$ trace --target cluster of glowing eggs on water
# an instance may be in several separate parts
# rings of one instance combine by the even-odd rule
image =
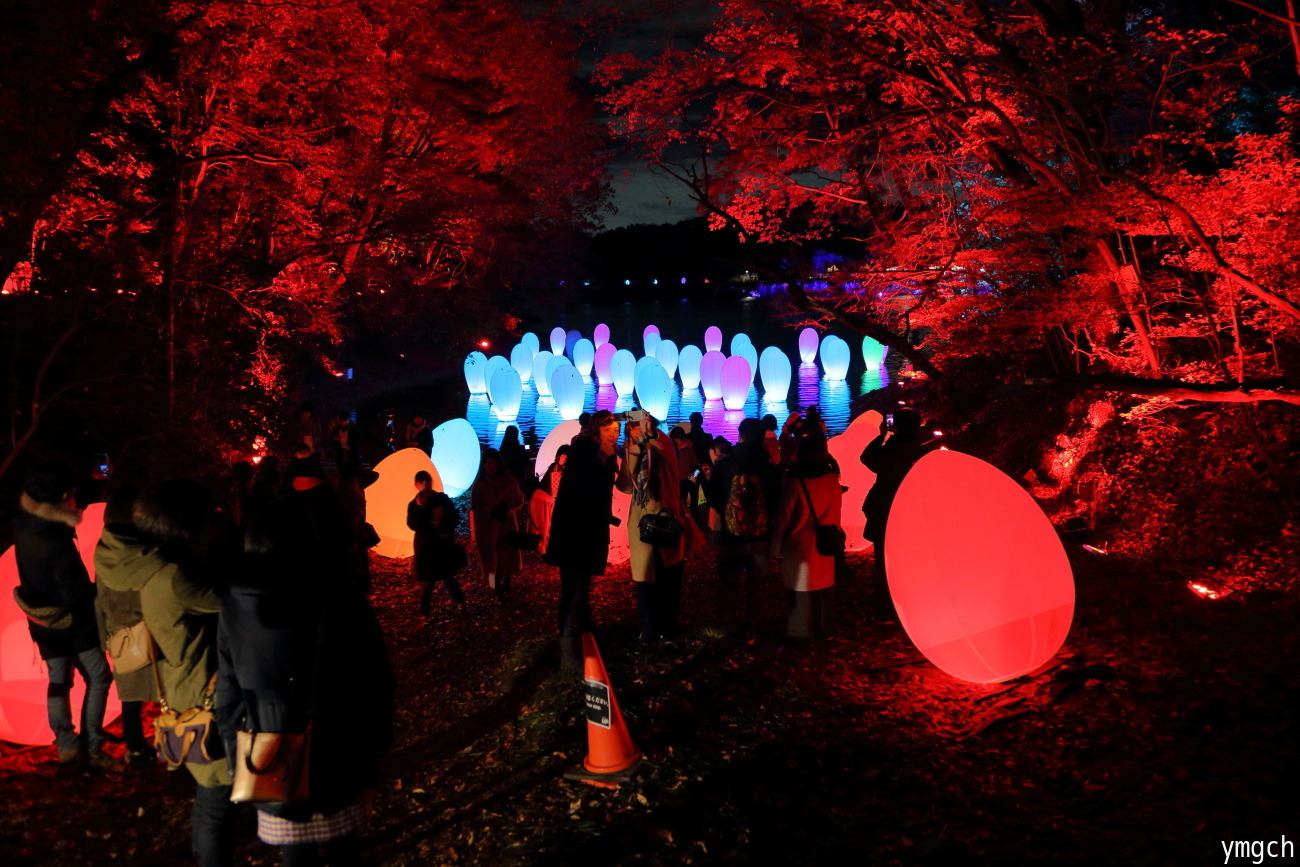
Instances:
[[[593,343],[584,337],[574,342],[572,353],[573,363],[580,375],[584,378],[590,378],[595,359],[595,348]]]
[[[720,351],[723,344],[723,334],[720,328],[716,326],[711,326],[706,329],[704,343],[706,352],[711,351]]]
[[[497,370],[490,379],[488,393],[496,416],[503,421],[514,420],[518,415],[522,397],[522,385],[519,375],[513,367],[507,366],[506,368]]]
[[[643,340],[644,356],[651,357],[655,356],[658,346],[662,340],[658,326],[650,325],[643,330]]]
[[[701,350],[693,344],[688,344],[679,350],[677,364],[683,390],[693,390],[698,388],[700,384],[702,356]]]
[[[981,683],[1000,682],[1034,671],[1053,657],[1067,638],[1073,614],[1075,594],[1071,567],[1054,528],[1033,498],[1010,477],[976,457],[940,449],[923,456],[903,480],[888,517],[885,547],[889,588],[901,622],[911,641],[935,666],[960,679]]]
[[[860,456],[868,444],[879,435],[882,416],[877,410],[868,410],[856,418],[842,433],[829,439],[828,450],[839,466],[841,484],[849,489],[843,495],[844,507],[842,511],[841,525],[846,534],[846,549],[852,551],[864,550],[869,544],[865,538],[865,517],[861,509],[867,493],[875,483],[876,475],[861,463]]]
[[[761,353],[758,364],[765,402],[786,402],[791,381],[792,367],[788,357],[777,347],[769,346]]]
[[[467,386],[471,394],[484,394],[488,391],[485,376],[488,358],[484,353],[477,351],[471,351],[465,359],[463,369]]]
[[[813,364],[817,356],[820,339],[817,331],[809,326],[799,332],[798,341],[798,347],[801,363],[805,365]]]
[[[560,355],[564,354],[567,334],[565,329],[557,326],[550,331],[549,340],[550,349],[553,355]]]
[[[705,353],[700,363],[700,383],[706,400],[719,400],[722,396],[721,373],[726,357],[718,350],[711,350]]]
[[[610,363],[610,374],[617,394],[621,396],[631,395],[634,389],[635,381],[635,367],[637,360],[631,350],[621,349],[615,352]]]
[[[480,457],[480,444],[474,428],[465,418],[454,418],[434,428],[431,458],[441,478],[444,491],[451,497],[458,497],[470,488],[478,472]]]
[[[582,376],[572,364],[562,364],[553,371],[550,386],[559,415],[565,420],[576,420],[582,412],[585,387]]]
[[[834,335],[828,335],[821,343],[820,352],[822,367],[826,379],[833,380],[844,380],[848,372],[851,356],[850,348],[846,342]]]
[[[862,354],[867,370],[872,371],[877,371],[881,369],[888,351],[888,347],[870,337],[864,337],[862,343]]]
[[[48,676],[30,637],[26,618],[13,600],[13,592],[19,581],[15,548],[11,546],[0,557],[0,740],[29,745],[50,744],[53,736],[48,724],[47,703]],[[104,503],[87,506],[76,530],[76,547],[89,576],[94,577],[93,551],[102,533]],[[80,720],[84,681],[77,677],[70,695],[73,720]],[[110,690],[104,723],[109,724],[120,715],[120,704],[115,686]]]
[[[720,373],[720,384],[723,403],[728,411],[743,410],[751,384],[752,376],[748,361],[743,355],[734,355],[723,362]]]
[[[673,387],[672,381],[661,364],[652,359],[646,365],[638,365],[635,375],[635,386],[636,396],[641,408],[658,420],[666,420],[670,410]]]
[[[677,345],[670,339],[665,339],[660,341],[655,353],[655,357],[664,368],[670,379],[675,376],[678,364],[679,354]]]
[[[533,360],[531,375],[534,382],[538,396],[551,396],[549,380],[547,373],[547,366],[551,359],[555,357],[549,350],[543,350],[536,353]]]
[[[610,336],[610,330],[607,324],[601,323],[595,326],[593,333],[593,344],[598,349],[605,344],[609,342]]]
[[[372,550],[379,555],[390,558],[410,557],[413,552],[413,532],[406,525],[406,508],[415,495],[414,480],[416,473],[422,470],[430,473],[433,480],[433,490],[443,490],[440,474],[428,454],[417,448],[406,448],[387,456],[374,467],[378,479],[365,488],[366,516],[381,540]]]
[[[575,420],[567,420],[562,422],[550,431],[544,439],[539,447],[534,466],[534,470],[539,480],[556,459],[556,454],[561,446],[569,444],[581,431],[581,424]]]
[[[509,359],[512,367],[516,370],[521,382],[528,382],[532,376],[532,367],[533,353],[526,344],[520,343],[513,348]]]

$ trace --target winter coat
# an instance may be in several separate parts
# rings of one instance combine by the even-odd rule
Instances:
[[[905,476],[912,467],[928,450],[915,435],[891,435],[887,441],[883,433],[869,443],[860,456],[861,462],[876,475],[876,481],[866,495],[862,508],[867,520],[864,536],[875,543],[883,542],[889,512],[894,498]]]
[[[471,509],[473,513],[476,541],[484,576],[495,575],[510,576],[520,569],[520,555],[511,538],[511,533],[517,530],[516,510],[524,503],[518,481],[503,470],[494,476],[480,475],[473,485],[471,493]]]
[[[19,579],[18,593],[28,609],[51,609],[51,613],[65,614],[71,617],[66,627],[56,629],[28,620],[29,632],[43,659],[70,657],[100,647],[99,634],[94,608],[96,588],[90,579],[75,543],[76,529],[82,519],[80,511],[57,504],[39,503],[24,494],[20,500],[20,512],[13,524],[14,543]],[[6,599],[3,604],[16,604]]]
[[[676,565],[684,559],[685,533],[673,547],[657,547],[641,540],[638,526],[643,516],[666,511],[681,522],[687,520],[682,507],[676,448],[669,436],[658,434],[640,450],[630,447],[618,474],[618,488],[624,493],[632,495],[626,530],[628,534],[632,577],[638,583],[655,581],[656,558],[665,567]],[[643,463],[647,458],[650,462],[647,489],[643,498],[635,489],[637,478]]]
[[[709,479],[707,495],[709,505],[719,516],[719,538],[722,543],[735,545],[741,542],[726,531],[725,514],[733,479],[738,475],[754,475],[758,477],[764,494],[764,501],[769,520],[769,530],[781,496],[781,477],[779,468],[771,462],[767,449],[762,442],[740,442],[729,455],[718,462]]]
[[[378,780],[378,760],[388,752],[393,740],[394,678],[377,621],[368,601],[340,570],[307,555],[299,557],[247,556],[238,581],[222,603],[218,641],[219,670],[217,720],[228,753],[234,756],[237,731],[296,733],[305,732],[310,718],[309,801],[288,806],[259,805],[259,810],[302,822],[316,812],[330,815],[357,801]]]
[[[841,525],[842,490],[839,479],[828,467],[823,467],[809,478],[798,468],[792,469],[784,482],[779,506],[772,529],[771,548],[773,556],[781,556],[784,585],[789,591],[815,591],[834,586],[836,557],[819,554],[816,548],[816,524]]]
[[[165,568],[165,562],[156,556],[157,546],[141,537],[132,526],[105,526],[95,550],[94,562],[98,591],[95,602],[103,645],[107,649],[109,636],[143,621],[143,613],[139,590],[115,590],[113,585],[142,583],[136,579],[118,575],[138,571],[145,573],[140,579],[146,580],[161,568]],[[122,675],[114,671],[114,680],[121,701],[154,701],[158,699],[153,664]],[[110,573],[115,577],[105,580]]]
[[[588,436],[580,435],[574,438],[563,472],[552,518],[546,561],[563,569],[580,570],[592,575],[603,575],[608,559],[612,493],[617,471],[617,457],[602,457],[598,443]]]
[[[457,571],[454,549],[457,545],[455,531],[460,521],[460,513],[449,496],[442,492],[425,490],[408,504],[406,524],[414,533],[414,571],[416,579],[423,583],[429,583],[438,578],[453,574]]]

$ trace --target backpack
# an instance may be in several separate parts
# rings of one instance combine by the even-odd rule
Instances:
[[[733,477],[724,512],[724,527],[729,534],[739,539],[754,540],[765,538],[769,533],[768,515],[761,478],[757,475],[738,473]]]

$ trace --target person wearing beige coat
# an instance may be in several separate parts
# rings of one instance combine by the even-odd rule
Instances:
[[[787,636],[794,638],[809,638],[823,635],[828,627],[830,590],[835,582],[836,557],[818,553],[816,543],[816,525],[821,524],[841,525],[842,487],[827,454],[824,438],[813,435],[800,438],[796,459],[785,480],[771,536],[772,556],[781,560],[783,578],[789,602]]]

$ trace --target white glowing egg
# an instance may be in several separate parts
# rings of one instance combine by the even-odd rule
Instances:
[[[554,355],[547,361],[544,373],[545,378],[549,385],[556,369],[565,366],[570,366],[573,364],[566,356],[562,355]]]
[[[521,337],[520,344],[528,347],[534,357],[540,350],[540,340],[537,334],[532,332],[527,332]]]
[[[440,474],[428,455],[418,448],[406,448],[388,455],[373,468],[379,478],[364,489],[367,520],[375,529],[381,540],[372,550],[381,557],[402,558],[412,556],[414,533],[406,525],[406,507],[415,496],[414,477],[419,470],[429,472],[432,477],[434,490],[443,490]]]
[[[741,346],[748,345],[752,346],[751,338],[746,333],[739,332],[733,336],[730,342],[730,355],[735,355],[740,354],[739,349]]]
[[[611,375],[616,392],[619,396],[631,395],[634,389],[635,379],[635,366],[637,360],[631,351],[625,349],[621,349],[616,351],[611,361]]]
[[[721,374],[726,358],[719,350],[711,350],[702,357],[700,364],[700,382],[706,400],[717,400],[722,397]]]
[[[597,349],[609,342],[610,336],[610,330],[608,325],[604,323],[599,323],[595,328],[593,332],[593,343],[596,349]]]
[[[595,355],[595,348],[592,342],[584,337],[575,342],[572,352],[573,363],[580,375],[584,378],[589,378],[593,367]]]
[[[563,420],[576,420],[582,413],[584,390],[583,378],[572,364],[564,364],[556,368],[552,374],[550,385],[557,409]]]
[[[777,347],[771,346],[764,349],[759,358],[759,366],[765,402],[783,402],[787,400],[792,374],[792,366],[786,354]]]
[[[705,343],[705,351],[720,351],[723,344],[723,334],[720,328],[716,326],[711,326],[706,329],[704,344]]]
[[[751,384],[751,371],[748,360],[742,355],[734,355],[724,361],[720,374],[720,383],[724,407],[730,411],[743,409]]]
[[[750,383],[751,388],[754,380],[758,373],[758,366],[759,358],[757,350],[750,344],[744,343],[737,346],[737,351],[732,354],[745,358],[749,365]]]
[[[643,359],[647,364],[638,366],[635,376],[635,389],[637,400],[641,408],[658,420],[666,420],[670,410],[673,385],[672,381],[663,367],[656,359]]]
[[[862,343],[862,354],[867,370],[872,371],[877,371],[883,366],[884,360],[888,352],[888,347],[870,337],[864,337]]]
[[[470,488],[478,472],[480,456],[480,445],[477,435],[472,426],[465,418],[455,418],[436,427],[432,432],[434,441],[431,457],[441,479],[444,491],[451,497],[458,497]]]
[[[484,379],[486,386],[486,391],[490,397],[492,379],[499,370],[508,369],[513,369],[509,359],[499,355],[495,355],[488,358],[484,372]]]
[[[464,375],[470,394],[484,394],[487,390],[485,375],[488,358],[482,352],[472,351],[465,358],[463,367]]]
[[[670,379],[670,380],[675,376],[679,358],[679,352],[675,342],[669,339],[665,339],[660,342],[655,354],[656,358],[664,368]]]
[[[813,364],[817,356],[820,339],[818,332],[810,327],[806,327],[800,333],[798,339],[798,346],[801,362],[805,365]]]
[[[846,550],[857,551],[866,549],[869,544],[864,535],[865,517],[861,509],[867,493],[875,482],[875,474],[862,464],[860,457],[865,448],[879,433],[883,417],[876,410],[868,410],[854,419],[843,432],[827,441],[829,452],[839,465],[841,484],[849,489],[844,494],[845,507],[841,516],[841,525],[846,534]]]
[[[851,356],[850,348],[846,342],[834,335],[828,335],[822,342],[820,350],[821,362],[825,378],[831,380],[844,380],[848,372]]]
[[[551,352],[555,355],[564,355],[566,338],[566,331],[561,327],[557,326],[550,331],[549,341]]]
[[[1074,610],[1075,592],[1071,568],[1059,536],[1039,506],[1018,482],[988,463],[960,452],[941,450],[924,455],[905,477],[892,504],[886,531],[885,552],[890,593],[907,636],[933,664],[955,677],[979,683],[1002,682],[1033,671],[1051,660],[1067,638]]]
[[[617,351],[616,347],[611,343],[606,342],[598,346],[595,351],[593,368],[596,380],[601,384],[609,384],[613,382],[611,366],[613,358]]]
[[[702,360],[701,350],[695,345],[688,344],[680,349],[678,356],[678,371],[683,389],[690,390],[696,389],[700,384],[700,368]]]
[[[570,444],[574,438],[581,432],[581,425],[576,419],[562,422],[549,432],[539,447],[534,467],[536,476],[540,479],[555,461],[557,452],[561,446]]]
[[[490,381],[488,394],[492,404],[492,409],[500,421],[513,421],[518,415],[522,397],[522,384],[518,374],[511,366],[494,373]]]
[[[547,376],[547,365],[551,359],[555,357],[549,350],[543,350],[536,353],[534,357],[531,372],[532,378],[539,396],[550,396],[549,378]]]
[[[531,379],[533,354],[527,345],[520,343],[511,350],[510,363],[519,375],[521,382],[527,382]]]
[[[658,347],[662,339],[658,327],[654,325],[648,325],[643,332],[643,338],[644,356],[654,357]]]

